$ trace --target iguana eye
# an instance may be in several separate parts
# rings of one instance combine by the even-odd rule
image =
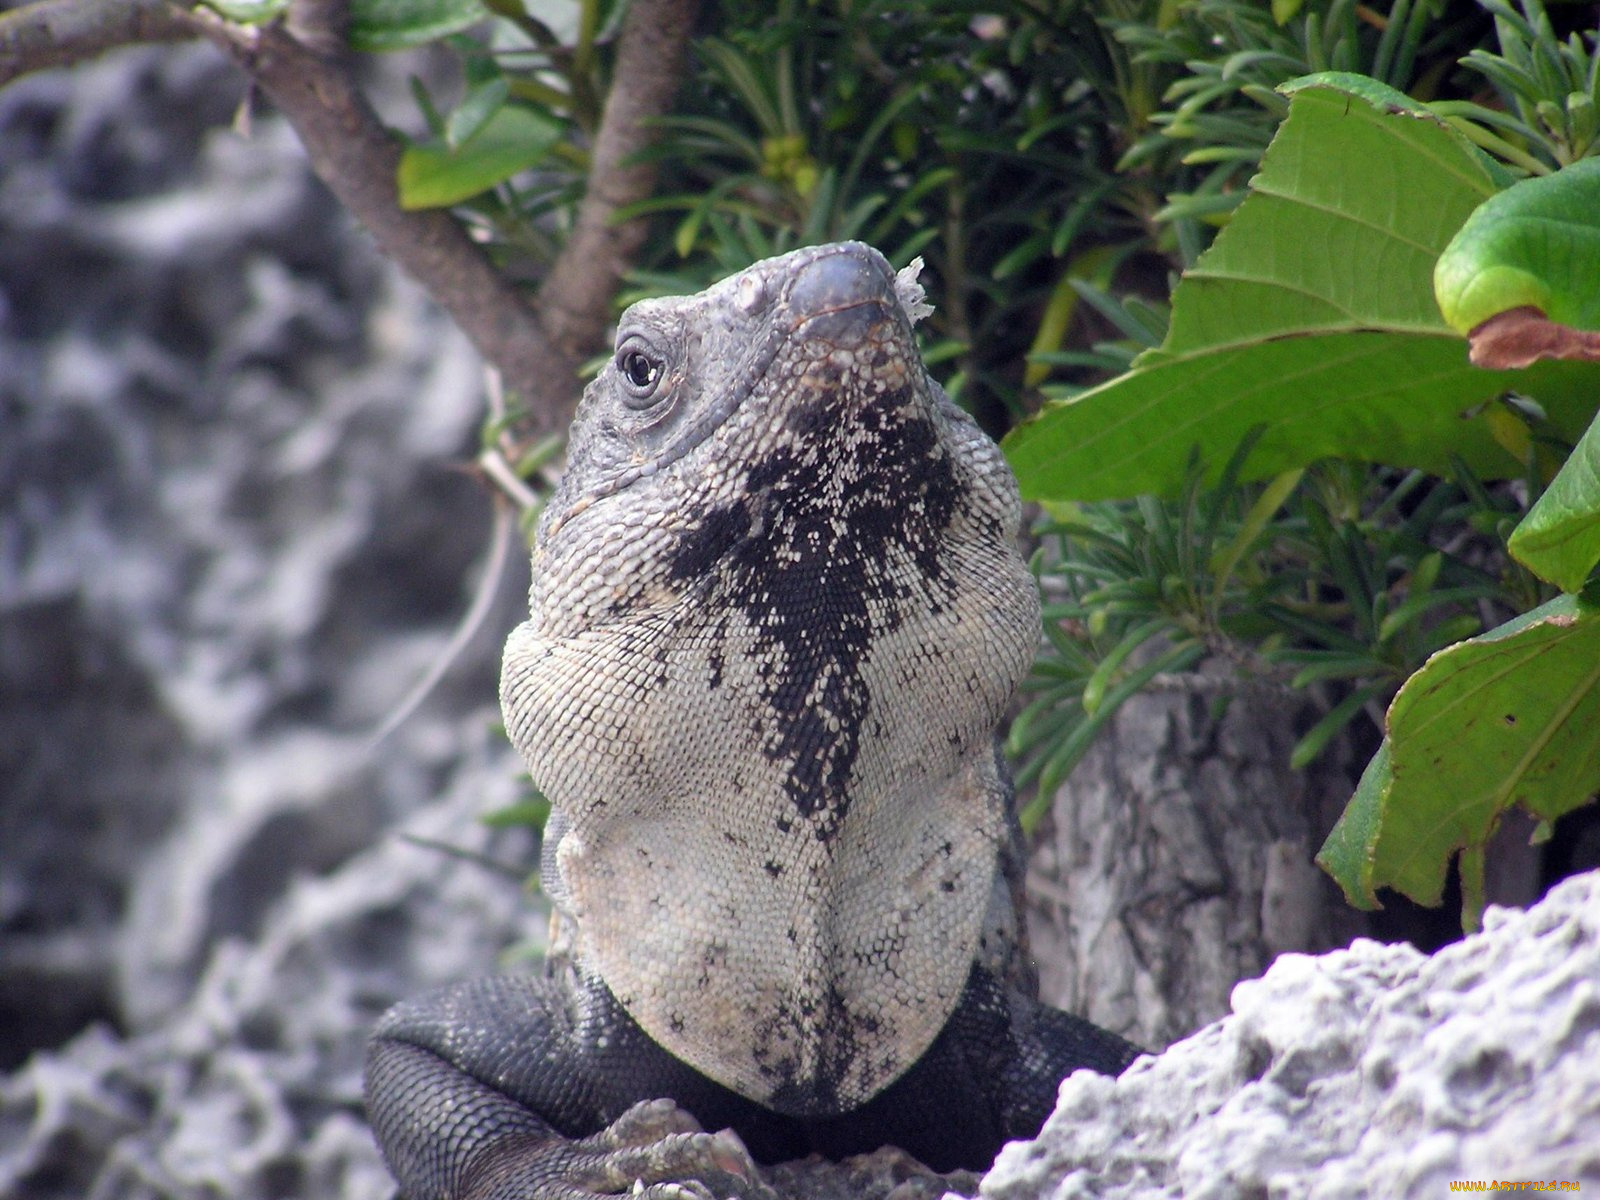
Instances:
[[[665,363],[641,338],[628,338],[618,349],[615,358],[616,367],[623,382],[626,402],[632,407],[642,407],[652,402],[665,374]]]
[[[631,350],[624,358],[622,368],[631,386],[637,389],[647,389],[653,387],[660,373],[660,365],[640,352]]]

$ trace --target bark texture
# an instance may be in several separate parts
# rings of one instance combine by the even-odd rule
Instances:
[[[1306,774],[1288,768],[1290,750],[1311,713],[1304,698],[1273,687],[1241,685],[1219,666],[1218,673],[1170,677],[1124,705],[1056,798],[1033,847],[1028,878],[1032,948],[1040,965],[1042,997],[1156,1050],[1226,1013],[1234,983],[1260,974],[1277,954],[1290,950],[1317,951],[1346,943],[1366,928],[1366,917],[1350,909],[1311,858],[1355,785],[1347,755]]]
[[[578,357],[591,351],[609,325],[612,302],[624,274],[631,268],[648,232],[647,220],[616,221],[619,210],[652,196],[658,173],[655,163],[638,158],[656,136],[651,122],[669,111],[681,82],[686,51],[699,0],[653,0],[633,4],[620,36],[611,88],[591,153],[589,184],[574,229],[540,290],[540,303],[553,339],[569,353]]]
[[[180,41],[195,37],[198,31],[180,7],[161,0],[42,0],[0,14],[0,87],[29,72],[71,65],[121,45],[136,43]]]
[[[1193,674],[1163,678],[1122,708],[1059,793],[1032,844],[1026,882],[1031,941],[1044,1001],[1078,1013],[1151,1049],[1159,1049],[1227,1013],[1234,984],[1260,976],[1278,955],[1291,952],[1321,953],[1361,937],[1408,941],[1430,951],[1460,936],[1459,909],[1451,898],[1443,908],[1425,909],[1384,891],[1382,912],[1354,910],[1313,858],[1346,805],[1374,746],[1338,741],[1305,772],[1289,768],[1290,753],[1298,737],[1328,710],[1307,693],[1240,679],[1220,660]],[[1533,818],[1514,810],[1503,819],[1489,846],[1485,891],[1491,904],[1524,906],[1535,902],[1548,882]]]

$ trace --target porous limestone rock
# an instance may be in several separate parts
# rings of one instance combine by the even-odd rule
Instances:
[[[1322,956],[1284,955],[1261,977],[1234,988],[1233,1013],[1154,1057],[1141,1059],[1117,1080],[1080,1071],[1063,1083],[1056,1111],[1035,1141],[1008,1145],[981,1186],[987,1200],[1314,1198],[1443,1196],[1451,1180],[1581,1181],[1584,1191],[1600,1186],[1600,872],[1563,881],[1530,910],[1489,908],[1483,931],[1427,957],[1410,947],[1365,941]]]
[[[244,84],[214,48],[200,45],[125,51],[73,72],[45,72],[0,91],[0,582],[0,1060],[1,1070],[99,1018],[135,1032],[164,1021],[195,985],[220,939],[254,937],[294,879],[330,872],[437,794],[447,758],[416,727],[371,749],[369,732],[445,647],[489,535],[489,499],[456,465],[473,452],[483,411],[479,360],[458,330],[384,259],[312,176],[297,141],[281,120],[262,115],[248,141],[226,127]],[[492,699],[501,637],[526,585],[508,577],[499,622],[469,647],[444,689],[456,714]]]
[[[364,1120],[361,1103],[361,1064],[366,1034],[379,1012],[405,993],[479,972],[533,922],[519,879],[497,879],[481,862],[444,851],[442,845],[517,862],[532,853],[525,838],[492,833],[479,820],[485,807],[510,804],[519,793],[508,750],[481,708],[469,717],[476,731],[455,739],[441,799],[326,876],[300,875],[289,884],[254,940],[224,939],[214,946],[195,990],[143,1031],[122,1038],[103,1025],[92,1026],[59,1049],[37,1053],[15,1074],[0,1077],[0,1196],[42,1200],[268,1200],[289,1197],[383,1200],[393,1191]]]

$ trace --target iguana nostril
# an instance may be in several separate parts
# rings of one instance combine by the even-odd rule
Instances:
[[[879,252],[858,243],[847,243],[801,267],[789,293],[790,308],[805,325],[805,335],[833,341],[862,335],[894,306],[894,276]]]

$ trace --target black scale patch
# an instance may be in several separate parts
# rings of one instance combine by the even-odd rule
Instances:
[[[966,497],[955,467],[910,386],[861,403],[839,388],[798,409],[787,421],[792,438],[750,465],[743,500],[708,512],[681,536],[669,560],[669,577],[682,584],[715,575],[710,608],[740,609],[758,632],[754,649],[762,695],[774,717],[762,746],[768,759],[792,764],[783,777],[786,794],[820,840],[832,840],[848,811],[850,782],[871,697],[861,668],[876,641],[899,627],[906,612],[937,612],[953,597],[954,581],[941,556],[952,520]]]
[[[862,1064],[868,1062],[881,1024],[875,1019],[854,1014],[838,990],[830,987],[818,1003],[779,1004],[771,1015],[756,1023],[754,1040],[759,1071],[774,1084],[766,1103],[777,1112],[802,1114],[837,1113],[853,1108],[858,1097],[840,1095],[835,1082],[847,1078],[853,1069],[861,1078],[861,1091],[869,1095],[878,1090],[880,1077],[889,1071],[862,1071]],[[803,1074],[793,1053],[785,1053],[792,1030],[827,1029],[830,1033],[823,1043],[827,1052],[814,1075]]]

